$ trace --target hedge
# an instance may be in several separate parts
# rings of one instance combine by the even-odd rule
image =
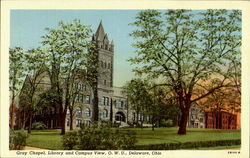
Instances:
[[[239,145],[241,144],[241,140],[239,139],[235,139],[237,140],[225,140],[207,141],[190,142],[180,143],[171,143],[165,144],[167,143],[161,144],[157,144],[143,145],[139,145],[135,146],[135,150],[171,150],[188,149],[192,149],[202,147],[209,147],[222,146],[226,146]]]
[[[105,124],[102,124],[98,126],[94,124],[93,123],[90,127],[84,126],[82,126],[81,130],[67,132],[63,137],[63,145],[64,149],[69,150],[73,150],[71,149],[78,150],[120,150],[125,149],[123,150],[133,149],[136,142],[135,132],[131,131],[121,131],[117,129],[115,131],[111,132],[111,128],[109,126],[105,126]]]
[[[23,129],[19,131],[15,131],[11,129],[10,128],[9,135],[9,149],[12,150],[22,150],[26,145],[26,140],[28,137],[27,132],[24,130]]]

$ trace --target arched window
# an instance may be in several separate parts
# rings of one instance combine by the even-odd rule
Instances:
[[[83,115],[82,114],[82,109],[79,107],[77,107],[76,111],[76,115],[79,116]]]
[[[110,69],[110,63],[108,63],[108,69]]]
[[[104,66],[104,68],[107,68],[107,63],[105,61]]]
[[[90,104],[90,95],[86,95],[85,98],[85,102],[86,104]]]
[[[89,108],[86,108],[85,113],[86,116],[89,117],[91,116],[91,112]]]

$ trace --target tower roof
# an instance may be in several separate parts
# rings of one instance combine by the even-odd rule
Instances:
[[[103,41],[103,40],[105,36],[105,34],[104,29],[102,25],[102,20],[99,25],[95,34],[96,39],[99,40]]]

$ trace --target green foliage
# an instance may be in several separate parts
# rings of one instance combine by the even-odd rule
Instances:
[[[114,150],[127,149],[131,149],[133,148],[136,141],[134,132],[128,131],[111,130],[110,128],[106,126],[102,126],[99,128],[97,128],[97,125],[92,125],[94,126],[88,127],[83,126],[81,130],[69,132],[64,136],[63,137],[63,145],[64,149],[68,149],[69,150],[73,149],[78,150]]]
[[[239,139],[235,139],[237,140],[225,140],[207,141],[200,141],[194,142],[176,143],[161,144],[143,145],[137,146],[136,145],[135,150],[172,150],[187,149],[191,149],[203,147],[209,147],[224,146],[228,146],[239,145],[241,144],[241,140]]]
[[[76,131],[70,131],[66,133],[63,137],[63,145],[65,150],[72,150],[77,143],[78,137],[78,132]]]
[[[11,129],[10,128],[9,139],[9,149],[12,150],[19,150],[23,149],[26,145],[26,140],[28,137],[27,132],[25,130],[15,131]]]
[[[137,113],[144,112],[146,112],[146,109],[153,104],[152,98],[151,98],[148,90],[149,86],[148,82],[138,78],[136,79],[132,79],[131,81],[127,82],[125,86],[122,88],[124,89],[123,94],[125,94],[127,97],[129,101],[129,104],[130,108],[134,109]]]
[[[37,122],[32,124],[32,129],[35,130],[43,130],[47,129],[47,127],[44,123],[40,122]]]
[[[9,59],[10,63],[9,72],[9,78],[10,82],[9,83],[10,91],[11,91],[13,96],[16,96],[20,90],[21,88],[22,82],[24,81],[25,73],[24,75],[25,70],[24,53],[25,52],[22,48],[18,47],[14,47],[16,48],[10,48],[9,51]]]
[[[236,84],[229,81],[231,77],[231,70],[230,63],[233,61],[240,61],[241,31],[241,12],[238,10],[220,10],[211,9],[202,11],[180,10],[168,10],[164,12],[155,10],[150,10],[142,11],[137,14],[135,22],[132,24],[135,28],[131,35],[136,41],[133,45],[136,49],[136,53],[135,57],[130,59],[131,64],[136,65],[134,72],[140,76],[146,77],[148,79],[162,79],[161,83],[178,98],[178,103],[183,115],[188,112],[192,102],[196,102],[210,94],[215,90],[225,86]],[[182,134],[186,134],[186,117],[181,117],[181,130],[177,133]],[[204,83],[211,83],[213,86],[205,86]],[[237,72],[233,74],[239,75]]]
[[[174,125],[172,120],[165,120],[167,121],[163,121],[160,123],[160,127],[173,127],[173,125]]]
[[[59,105],[61,109],[59,114],[63,116],[62,120],[65,120],[66,112],[69,107],[74,110],[74,105],[75,96],[76,92],[74,88],[74,84],[76,81],[83,80],[86,74],[86,69],[88,64],[88,56],[92,55],[87,51],[93,47],[93,45],[90,41],[90,35],[91,31],[90,26],[87,26],[80,23],[80,20],[75,20],[70,23],[59,22],[58,27],[56,28],[46,28],[47,34],[41,37],[43,38],[42,44],[46,47],[48,58],[47,63],[49,71],[51,82],[51,86],[54,92],[56,92],[53,100],[56,101],[56,104]],[[65,129],[62,127],[62,134],[65,134]]]

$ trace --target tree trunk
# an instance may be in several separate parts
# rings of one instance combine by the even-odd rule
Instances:
[[[136,111],[136,125],[138,128],[139,124],[138,118],[139,116],[139,111]]]
[[[111,97],[110,111],[110,121],[112,124],[113,118],[113,101]]]
[[[26,115],[25,111],[23,109],[23,116],[22,125],[22,129],[25,129],[25,127],[28,117]]]
[[[64,111],[61,115],[61,135],[65,135],[65,126],[66,114]]]
[[[186,109],[186,108],[182,110],[182,113],[179,127],[178,134],[181,135],[185,135],[186,133],[187,120],[188,118],[189,113],[189,109]]]
[[[11,129],[14,129],[14,104],[12,103],[11,108],[10,117],[10,125]],[[12,102],[15,102],[14,101],[14,99],[12,99]]]
[[[21,111],[18,111],[18,128],[16,129],[21,129]]]
[[[152,131],[154,131],[154,123],[155,121],[153,116],[152,118],[152,122],[151,120],[152,124]]]
[[[70,130],[73,130],[73,109],[70,109]]]
[[[28,131],[29,135],[31,133],[32,119],[32,114],[33,116],[32,111],[30,111],[29,114],[29,120]]]
[[[98,108],[98,91],[97,86],[95,86],[93,94],[94,95],[93,98],[94,96],[93,101],[93,119],[92,117],[93,122],[97,122],[98,120],[99,111]]]

